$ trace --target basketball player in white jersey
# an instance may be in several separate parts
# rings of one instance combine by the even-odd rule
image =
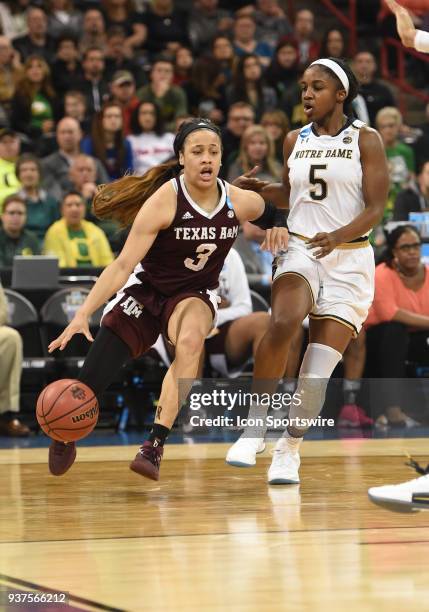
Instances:
[[[297,391],[301,397],[301,406],[291,405],[289,417],[289,426],[277,443],[268,476],[269,484],[286,484],[299,483],[299,448],[309,420],[318,416],[324,404],[327,383],[352,337],[358,334],[373,299],[374,287],[374,255],[367,238],[371,228],[380,222],[387,198],[389,182],[387,164],[381,138],[375,130],[348,116],[350,105],[357,93],[358,83],[350,68],[342,60],[320,59],[311,64],[304,74],[301,83],[303,107],[310,124],[287,134],[284,144],[285,165],[282,184],[266,186],[261,193],[275,202],[277,197],[286,193],[289,199],[288,228],[291,236],[287,253],[279,257],[272,290],[272,316],[269,330],[259,344],[256,356],[254,374],[254,392],[274,391],[285,367],[292,338],[306,316],[310,315],[310,340],[300,370]],[[258,432],[251,437],[243,436],[229,449],[226,460],[230,465],[247,466],[255,464],[256,454],[264,449],[263,432]],[[260,406],[253,406],[249,414],[250,418],[264,416],[267,410]]]
[[[415,462],[411,460],[408,465],[415,468],[421,476],[410,481],[394,485],[386,485],[377,487],[373,487],[368,490],[369,499],[375,503],[390,510],[402,512],[411,512],[424,509],[429,510],[429,465],[424,469]],[[407,47],[411,47],[421,52],[429,52],[429,33],[416,29],[410,16],[407,10],[393,0],[386,0],[386,2],[396,17],[398,30],[402,43]]]

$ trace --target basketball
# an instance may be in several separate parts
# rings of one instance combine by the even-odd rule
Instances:
[[[36,412],[37,421],[44,432],[52,439],[63,442],[76,441],[85,437],[93,430],[97,423],[99,411],[98,402],[92,390],[86,385],[77,380],[71,379],[61,379],[50,384],[43,389],[37,401]]]

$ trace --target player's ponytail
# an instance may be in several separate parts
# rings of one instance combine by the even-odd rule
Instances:
[[[106,185],[101,185],[93,199],[93,211],[98,219],[114,219],[123,227],[132,224],[144,202],[158,190],[164,183],[180,174],[181,167],[176,159],[156,166],[147,171],[143,176],[127,175]]]

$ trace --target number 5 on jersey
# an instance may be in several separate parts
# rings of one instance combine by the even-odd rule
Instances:
[[[185,258],[184,263],[185,267],[193,271],[199,271],[203,269],[207,262],[210,255],[217,249],[217,245],[213,243],[199,245],[196,250],[197,263],[191,258]]]
[[[311,184],[317,188],[310,191],[309,194],[312,199],[316,201],[320,201],[324,200],[327,196],[327,184],[325,180],[319,176],[315,174],[327,169],[327,164],[323,165],[311,165],[310,169],[310,173],[309,180]]]

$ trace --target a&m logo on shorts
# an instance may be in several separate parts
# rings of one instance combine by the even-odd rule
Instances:
[[[134,316],[135,318],[139,318],[143,311],[143,307],[132,297],[128,297],[120,306],[123,310],[126,315],[130,316]]]

